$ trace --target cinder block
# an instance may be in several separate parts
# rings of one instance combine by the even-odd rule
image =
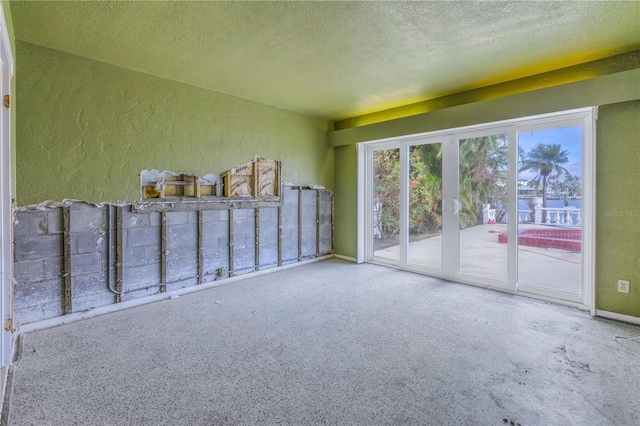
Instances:
[[[167,292],[183,288],[194,286],[198,284],[198,279],[196,278],[189,278],[174,283],[170,283],[166,285],[166,290]]]
[[[197,244],[197,224],[185,224],[183,225],[175,225],[169,226],[167,234],[168,238],[167,245],[170,246],[187,242],[193,242]]]
[[[109,305],[115,303],[115,294],[109,293],[96,293],[94,294],[90,294],[78,297],[76,298],[74,295],[73,304],[73,312],[80,312],[91,309]]]
[[[91,252],[93,253],[79,254],[73,255],[71,259],[71,272],[73,277],[74,276],[95,273],[100,272],[103,268],[101,256],[100,252]]]
[[[61,280],[52,280],[36,283],[31,282],[23,283],[16,283],[14,287],[14,303],[16,308],[39,305],[54,301],[59,301],[63,299],[63,281]]]
[[[166,213],[167,223],[169,225],[176,225],[185,224],[189,223],[189,217],[188,212],[168,212]]]
[[[315,239],[304,239],[302,242],[302,257],[308,258],[309,257],[315,257],[316,249]]]
[[[93,273],[95,274],[78,275],[73,277],[72,282],[72,290],[74,305],[76,297],[84,296],[99,293],[105,293],[109,292],[107,285],[107,275],[100,273]]]
[[[297,230],[296,230],[289,228],[283,228],[282,231],[282,239],[283,245],[291,242],[292,241],[297,241]]]
[[[174,280],[180,278],[192,277],[197,275],[197,246],[190,242],[177,245],[167,252],[167,280]]]
[[[294,203],[297,207],[298,199],[298,190],[296,189],[291,189],[290,187],[286,187],[283,191],[283,200],[285,204],[288,203]]]
[[[213,253],[217,252],[219,248],[218,243],[218,239],[216,238],[204,239],[203,237],[203,252],[204,254],[209,253]]]
[[[236,219],[234,215],[234,234],[244,234],[251,235],[255,234],[255,217],[252,215],[246,217],[242,219]]]
[[[44,235],[16,238],[15,243],[14,257],[16,261],[31,259],[45,258],[55,256],[61,256],[63,251],[63,240],[62,235]]]
[[[260,266],[276,265],[278,261],[278,249],[277,245],[268,245],[262,246],[261,244],[260,249]]]
[[[254,216],[254,209],[234,209],[233,212],[234,221],[236,220],[240,220],[249,218]]]
[[[15,321],[18,326],[60,316],[63,314],[63,307],[61,301],[54,301],[33,306],[26,306],[16,307],[14,311]]]
[[[208,223],[204,225],[203,230],[203,239],[222,238],[228,237],[229,231],[229,227],[228,222],[219,222],[215,223]]]
[[[161,253],[160,246],[156,245],[152,246],[148,246],[144,248],[145,250],[147,260],[147,264],[156,264],[161,262]]]
[[[303,203],[303,214],[311,214],[315,215],[316,207],[316,190],[303,190],[303,195],[302,199]]]
[[[252,248],[248,249],[234,249],[234,262],[233,269],[235,273],[235,271],[249,268],[253,269],[255,266],[255,250]]]
[[[148,260],[147,251],[148,247],[130,247],[123,250],[123,264],[125,268],[130,267],[141,266],[149,264]]]
[[[85,232],[83,233],[78,233],[72,234],[72,244],[72,254],[81,253],[90,253],[96,251],[101,251],[107,249],[107,235],[105,234],[90,232]]]
[[[220,210],[204,210],[206,211],[202,211],[202,219],[203,223],[207,223],[216,222],[220,221]]]
[[[247,242],[248,238],[249,237],[245,234],[241,235],[234,235],[234,240],[233,238],[234,244],[234,248],[235,250],[242,249],[246,249],[248,246]]]
[[[155,285],[159,285],[161,278],[161,269],[159,264],[153,264],[137,267],[125,268],[123,272],[124,288],[128,290],[134,290]]]
[[[178,243],[174,243],[167,247],[167,259],[195,259],[197,255],[198,246],[195,240],[191,240]]]
[[[316,223],[316,219],[315,212],[312,214],[307,214],[302,216],[302,226],[305,227],[310,227],[315,229]]]
[[[282,219],[282,228],[285,229],[297,229],[298,224],[298,220],[297,216],[283,216]]]
[[[157,212],[153,212],[149,213],[149,225],[152,227],[157,227],[161,226],[161,213]]]
[[[282,248],[282,257],[283,261],[286,260],[297,259],[298,255],[298,251],[297,242],[290,241],[286,241],[288,242],[283,241]]]
[[[332,247],[331,246],[331,236],[330,231],[328,232],[323,233],[321,229],[320,242],[319,248],[321,256],[322,255],[327,254],[331,252]]]
[[[271,227],[263,227],[261,223],[260,230],[260,235],[259,242],[260,246],[273,244],[277,244],[278,239],[278,235],[277,228]]]
[[[70,222],[71,232],[106,232],[107,226],[107,221],[106,208],[83,203],[73,203],[70,208]]]
[[[245,268],[237,269],[233,270],[234,276],[238,276],[248,274],[255,271],[255,267],[253,266]]]
[[[283,203],[283,204],[280,209],[282,217],[291,216],[292,214],[292,204],[290,203]]]
[[[228,269],[229,265],[228,252],[223,253],[219,252],[203,256],[203,270],[205,274],[209,273],[215,275],[217,270],[223,267]]]
[[[25,211],[19,211],[15,213],[15,221],[13,233],[15,238],[20,238],[28,236],[45,235],[48,231],[48,215],[46,211],[32,210],[27,210]]]
[[[44,276],[45,280],[49,280],[62,278],[64,271],[64,259],[61,255],[57,257],[44,258]]]
[[[187,214],[188,219],[188,223],[193,224],[197,224],[198,222],[198,214],[196,211],[192,211],[190,212],[186,212]]]
[[[58,234],[63,233],[63,221],[62,208],[56,208],[47,212],[48,234]]]
[[[125,301],[137,299],[153,295],[159,293],[159,286],[150,286],[142,288],[132,291],[128,292],[122,295],[122,301]]]
[[[14,276],[18,283],[32,283],[45,281],[44,266],[45,259],[38,259],[36,260],[25,260],[14,263]]]
[[[160,228],[151,227],[149,228],[138,228],[128,229],[123,231],[123,237],[125,241],[125,247],[138,247],[156,245],[160,245]]]
[[[150,227],[150,213],[133,213],[127,208],[123,213],[123,228],[128,229],[128,228],[145,227]]]

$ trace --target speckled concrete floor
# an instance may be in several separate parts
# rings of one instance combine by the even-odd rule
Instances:
[[[640,327],[592,318],[586,312],[372,265],[356,265],[332,259],[76,323],[24,335],[22,357],[14,369],[9,425],[139,425],[314,424],[543,425],[640,425],[640,344],[634,341],[615,342],[613,336],[638,336]]]

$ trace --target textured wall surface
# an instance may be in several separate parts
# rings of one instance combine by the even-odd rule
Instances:
[[[285,203],[280,207],[254,209],[206,210],[201,212],[201,224],[196,211],[170,211],[165,213],[165,226],[160,212],[134,212],[131,206],[96,205],[79,202],[68,203],[69,225],[65,232],[63,206],[16,210],[14,263],[15,267],[15,316],[17,325],[29,323],[63,315],[66,311],[75,312],[117,303],[118,264],[121,263],[122,295],[121,302],[225,278],[227,274],[239,275],[322,256],[332,252],[332,212],[333,196],[330,192],[284,187]],[[71,289],[72,298],[65,298],[65,288]],[[222,267],[226,272],[222,277],[218,274]],[[166,246],[163,254],[163,232]],[[203,249],[199,258],[199,243]],[[279,222],[283,225],[280,235]]]
[[[133,201],[139,199],[139,172],[144,169],[165,169],[199,174],[212,173],[218,174],[252,159],[254,154],[282,161],[283,182],[324,184],[329,189],[333,184],[333,150],[328,146],[325,121],[262,104],[171,81],[27,43],[17,41],[17,91],[21,100],[17,108],[17,205],[27,205],[47,200],[78,199],[92,202],[115,201]]]
[[[356,257],[357,244],[356,236],[357,224],[356,222],[357,196],[357,152],[354,145],[348,145],[346,146],[340,146],[335,148],[336,158],[336,183],[340,190],[336,192],[335,200],[336,210],[336,234],[335,245],[336,253],[352,257]]]
[[[597,223],[596,242],[596,297],[598,309],[640,317],[640,101],[634,101],[600,107],[597,134],[597,195],[596,218]],[[630,280],[630,293],[626,294],[617,292],[617,279]]]

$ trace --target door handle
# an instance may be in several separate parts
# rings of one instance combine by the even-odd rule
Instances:
[[[442,212],[443,214],[447,214],[446,204],[447,200],[446,198],[443,198],[442,203]]]
[[[455,204],[455,210],[453,214],[455,215],[459,213],[460,208],[460,204],[457,199],[454,198],[453,200]]]

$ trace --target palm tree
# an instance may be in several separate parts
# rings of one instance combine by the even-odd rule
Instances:
[[[488,203],[499,209],[496,219],[500,221],[504,212],[499,206],[506,204],[506,190],[507,152],[507,138],[505,134],[487,136],[459,140],[459,193],[461,205],[460,210],[460,224],[464,228],[482,223],[482,205]]]
[[[558,176],[564,173],[570,173],[561,165],[568,162],[568,150],[562,150],[560,144],[539,144],[527,153],[520,152],[520,171],[536,171],[537,175],[530,181],[539,187],[542,181],[542,189],[543,207],[547,207],[547,185],[549,180],[549,176],[553,173]]]

